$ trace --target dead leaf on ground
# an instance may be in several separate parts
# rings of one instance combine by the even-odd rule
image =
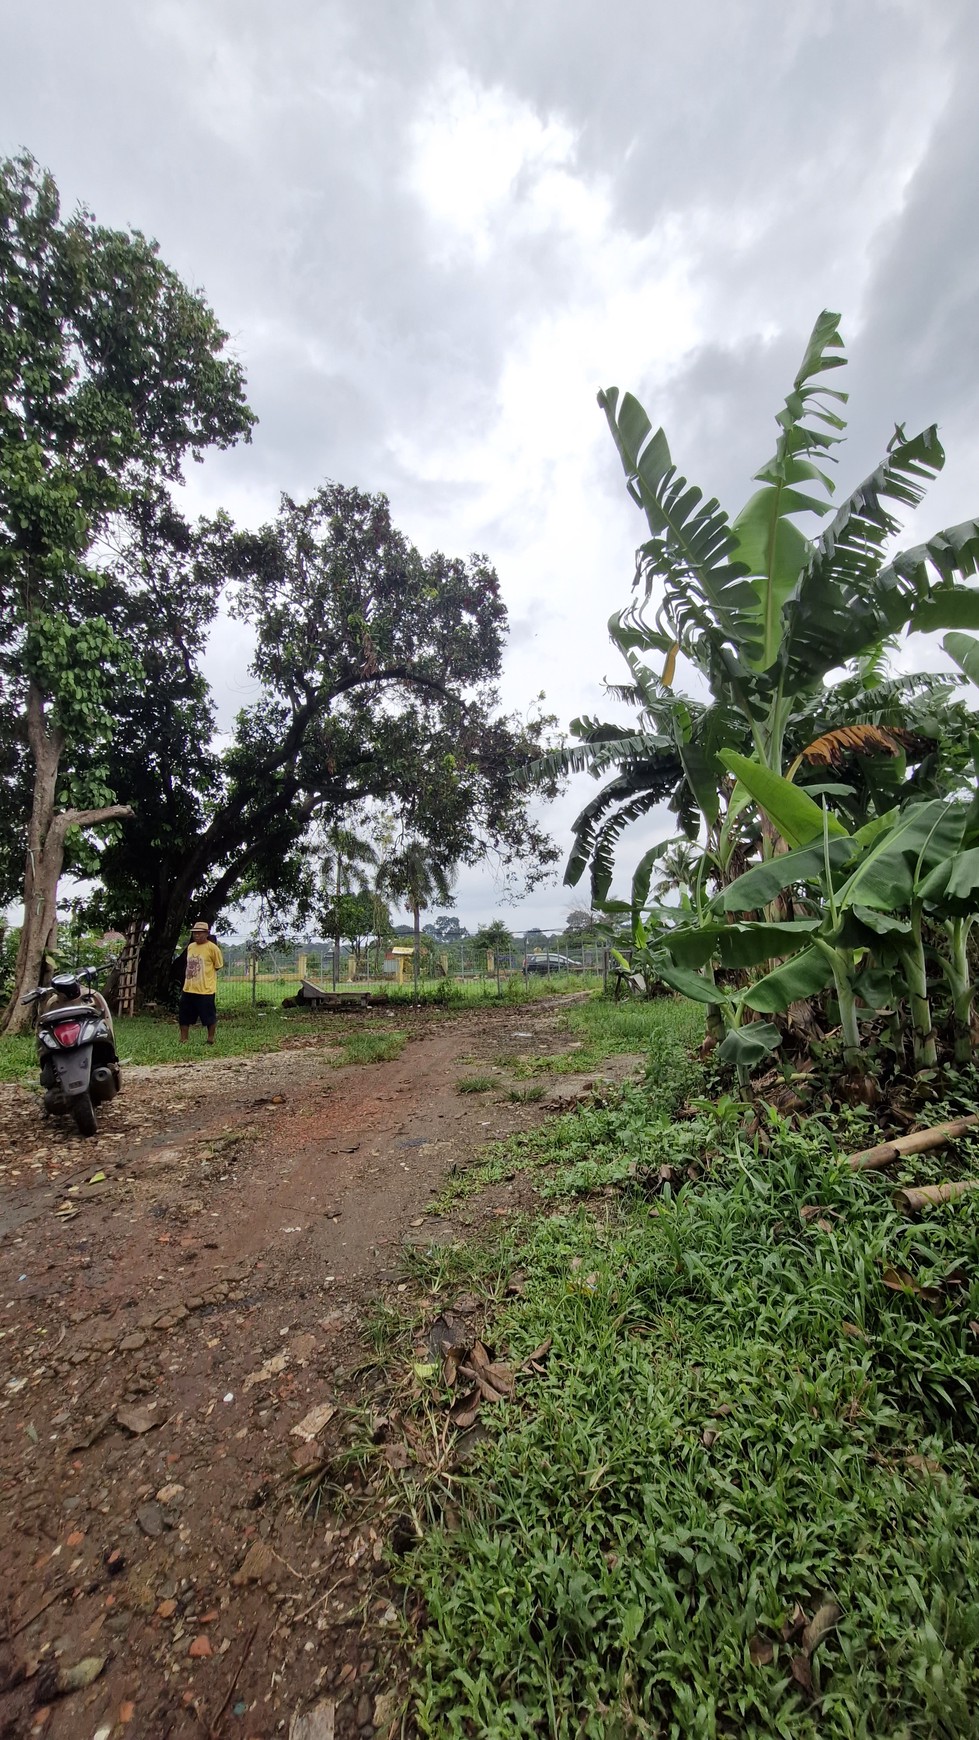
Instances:
[[[851,1338],[865,1340],[866,1338],[864,1331],[856,1324],[844,1320],[841,1323],[841,1329],[844,1334]]]
[[[311,1444],[337,1411],[332,1403],[321,1403],[309,1411],[304,1418],[291,1429],[291,1435]]]
[[[796,1603],[791,1616],[784,1621],[781,1627],[781,1634],[783,1641],[787,1642],[804,1631],[807,1623],[806,1615],[800,1604]]]
[[[119,1425],[133,1436],[140,1436],[164,1424],[169,1416],[156,1411],[148,1405],[135,1405],[116,1408],[115,1418]]]
[[[756,1633],[750,1640],[748,1646],[750,1660],[754,1666],[766,1666],[771,1664],[774,1659],[774,1648],[773,1644]]]
[[[480,1396],[493,1403],[498,1403],[504,1400],[503,1394],[499,1391],[480,1373],[464,1365],[460,1370],[465,1377],[475,1381]]]
[[[811,1665],[808,1657],[802,1653],[791,1659],[790,1670],[792,1677],[805,1693],[811,1697],[814,1693]]]
[[[405,1444],[397,1442],[392,1442],[384,1446],[381,1453],[383,1460],[390,1469],[397,1471],[403,1470],[410,1466],[412,1459],[410,1452]]]
[[[243,1382],[242,1389],[246,1393],[254,1387],[279,1375],[285,1370],[289,1362],[289,1355],[285,1353],[280,1353],[271,1357],[257,1370],[246,1377]]]
[[[719,1435],[717,1431],[712,1429],[705,1429],[702,1434],[702,1443],[705,1449],[711,1449],[716,1441]]]
[[[301,1714],[297,1711],[292,1718],[289,1730],[289,1740],[335,1740],[336,1699],[328,1698],[318,1702],[315,1706]]]
[[[242,1587],[252,1582],[259,1583],[271,1581],[274,1576],[277,1563],[276,1556],[272,1549],[264,1541],[256,1541],[250,1547],[241,1567],[230,1579],[231,1584],[237,1587]]]
[[[535,1350],[526,1357],[523,1363],[525,1367],[537,1368],[550,1352],[553,1345],[553,1337],[548,1336]]]
[[[803,1631],[801,1645],[803,1653],[807,1656],[811,1656],[822,1640],[836,1625],[842,1611],[835,1602],[829,1601],[821,1604]]]
[[[933,1287],[921,1286],[910,1273],[905,1269],[886,1266],[882,1276],[883,1283],[889,1290],[914,1294],[930,1305],[941,1304],[943,1296],[941,1290]]]
[[[450,1418],[454,1426],[461,1431],[468,1430],[474,1423],[479,1412],[482,1397],[479,1389],[472,1389],[464,1396],[458,1396],[450,1409]]]
[[[945,1472],[939,1463],[933,1459],[916,1454],[908,1454],[904,1460],[906,1467],[916,1472],[942,1478],[946,1477]]]
[[[839,1211],[834,1210],[824,1205],[813,1204],[802,1206],[799,1211],[802,1219],[807,1223],[820,1217],[831,1218],[841,1218]]]

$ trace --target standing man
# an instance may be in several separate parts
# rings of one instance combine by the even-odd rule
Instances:
[[[191,938],[186,951],[185,974],[178,1015],[180,1043],[187,1043],[190,1027],[199,1022],[207,1029],[207,1045],[215,1044],[217,971],[223,967],[223,956],[216,943],[211,940],[209,926],[205,921],[198,921],[192,927]]]

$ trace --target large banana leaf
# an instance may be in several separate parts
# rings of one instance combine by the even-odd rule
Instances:
[[[719,999],[718,989],[713,981],[697,973],[681,968],[656,951],[652,963],[655,971],[661,979],[673,989],[692,1000],[707,1004],[716,1004]]]
[[[727,886],[719,898],[724,911],[732,912],[761,910],[785,890],[801,886],[819,887],[824,874],[823,843],[818,844],[777,856],[751,868]],[[828,844],[831,869],[841,871],[853,853],[853,841],[834,837]]]
[[[960,632],[953,632],[945,635],[942,645],[945,650],[972,683],[979,686],[979,642],[971,636]]]
[[[675,963],[688,967],[700,967],[716,956],[724,968],[741,969],[752,967],[779,956],[792,954],[805,946],[822,921],[817,918],[806,920],[736,924],[710,923],[698,926],[678,927],[661,940]]]
[[[922,881],[918,890],[919,898],[928,905],[935,907],[941,917],[965,917],[979,910],[979,847],[958,852],[936,865]]]
[[[956,851],[961,840],[965,818],[964,806],[934,801],[910,806],[867,847],[847,878],[837,889],[836,900],[841,910],[858,905],[890,914],[908,905],[914,896],[919,875],[933,865],[941,863]]]
[[[781,645],[783,609],[811,555],[813,546],[790,517],[800,512],[828,513],[828,497],[834,486],[826,472],[814,464],[813,455],[823,457],[844,427],[843,419],[826,405],[827,398],[845,402],[846,395],[816,382],[818,376],[845,363],[845,357],[830,353],[842,350],[838,315],[824,310],[817,321],[792,388],[779,415],[780,432],[775,455],[755,476],[765,486],[751,497],[733,524],[738,560],[746,565],[757,605],[748,643],[741,646],[748,663],[760,672],[772,667]]]
[[[723,1064],[730,1064],[742,1071],[752,1070],[765,1061],[768,1055],[781,1044],[781,1033],[772,1023],[752,1022],[745,1026],[729,1031],[716,1051],[717,1060]]]
[[[773,1013],[784,1011],[793,1003],[816,995],[832,982],[833,974],[831,957],[825,951],[812,945],[781,964],[755,983],[746,994],[744,1000],[747,1005],[758,1012]]]
[[[790,847],[802,847],[823,835],[825,824],[832,836],[844,836],[847,831],[831,812],[826,811],[799,787],[761,764],[730,750],[722,750],[719,758],[756,800]]]
[[[949,559],[944,544],[937,545],[934,557],[923,548],[881,569],[884,544],[900,527],[886,504],[918,505],[927,482],[944,466],[944,455],[934,425],[910,439],[896,439],[881,465],[853,491],[816,543],[794,590],[785,602],[784,632],[777,663],[786,694],[808,690],[827,672],[849,661],[907,624],[919,598],[928,590],[927,568],[929,561],[943,573]]]
[[[654,432],[646,412],[633,395],[611,387],[598,395],[624,468],[629,492],[645,513],[653,538],[672,553],[672,563],[695,575],[708,603],[723,618],[744,599],[743,566],[728,560],[736,545],[728,519],[715,498],[704,502],[702,491],[677,472],[663,428]]]
[[[648,897],[652,874],[654,867],[678,842],[677,837],[672,837],[654,845],[643,855],[633,874],[630,910],[637,912],[644,908]]]

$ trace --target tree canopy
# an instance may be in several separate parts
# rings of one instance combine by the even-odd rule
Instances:
[[[27,155],[0,163],[0,602],[7,631],[0,654],[0,703],[15,749],[4,770],[7,786],[31,786],[29,815],[19,834],[27,855],[18,984],[35,974],[55,917],[57,884],[69,831],[104,824],[124,812],[108,780],[105,753],[113,736],[113,694],[135,671],[134,656],[116,620],[98,547],[114,516],[180,478],[183,459],[248,437],[254,418],[245,401],[242,367],[224,354],[227,339],[206,302],[161,261],[156,245],[139,233],[106,230],[84,209],[63,220],[56,183]]]
[[[393,525],[387,498],[328,483],[302,504],[284,496],[277,520],[253,532],[239,532],[222,516],[189,532],[176,515],[131,528],[120,563],[143,574],[143,585],[198,613],[189,633],[164,633],[157,647],[162,682],[154,694],[141,684],[121,688],[117,704],[120,729],[111,756],[113,787],[133,805],[134,819],[101,857],[106,917],[141,916],[149,927],[144,953],[146,988],[160,992],[189,905],[209,917],[243,894],[272,895],[307,915],[314,907],[317,873],[307,845],[314,820],[328,830],[365,802],[390,813],[395,837],[421,840],[434,863],[473,862],[488,854],[530,887],[547,874],[557,852],[538,822],[516,775],[546,746],[549,721],[504,717],[495,688],[508,621],[496,574],[485,558],[424,557]],[[260,700],[239,714],[232,742],[219,757],[210,750],[207,694],[199,668],[204,628],[222,594],[255,634],[254,674],[261,680]],[[167,690],[179,705],[165,709]]]

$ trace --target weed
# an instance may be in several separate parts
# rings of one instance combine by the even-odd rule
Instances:
[[[407,1043],[407,1034],[402,1031],[393,1031],[387,1028],[383,1031],[357,1030],[338,1034],[338,1041],[343,1053],[332,1060],[338,1066],[349,1064],[363,1065],[391,1061],[399,1056]]]
[[[490,1091],[498,1085],[496,1078],[488,1075],[474,1075],[461,1078],[456,1082],[456,1092],[460,1094],[480,1094]]]

